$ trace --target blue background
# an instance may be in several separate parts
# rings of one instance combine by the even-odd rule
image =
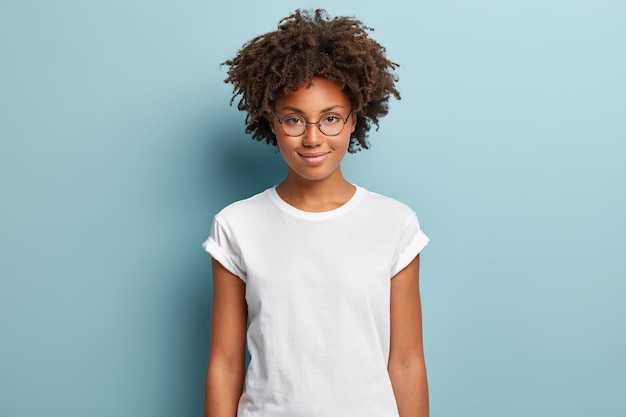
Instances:
[[[619,0],[419,1],[268,2],[152,1],[0,0],[0,417],[51,416],[197,416],[201,414],[210,314],[210,258],[199,246],[208,233],[212,216],[223,206],[279,182],[286,169],[270,147],[250,140],[243,132],[243,115],[229,105],[231,87],[222,83],[226,69],[219,66],[252,37],[275,28],[278,20],[298,7],[325,7],[332,15],[353,14],[377,30],[371,35],[387,47],[388,56],[399,64],[401,100],[391,102],[391,113],[371,136],[372,149],[345,158],[346,178],[367,188],[405,201],[416,210],[431,242],[421,257],[426,347],[433,416],[569,416],[626,416],[626,265],[626,116],[626,6]]]

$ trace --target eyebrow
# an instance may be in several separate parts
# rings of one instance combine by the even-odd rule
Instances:
[[[342,109],[346,107],[345,106],[336,104],[338,105],[332,105],[326,108],[323,109],[318,113],[321,114],[340,108]],[[284,111],[286,110],[301,114],[305,114],[303,113],[305,112],[298,108],[290,106],[286,106],[282,108],[279,110]]]

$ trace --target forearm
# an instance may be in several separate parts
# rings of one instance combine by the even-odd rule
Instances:
[[[389,375],[391,380],[399,411],[400,417],[428,417],[429,413],[429,403],[426,370],[423,360],[418,360],[407,366],[400,366],[394,367],[391,365],[389,369]]]
[[[244,376],[244,369],[236,370],[225,369],[209,363],[207,374],[204,408],[204,417],[236,417],[238,402],[242,392]]]

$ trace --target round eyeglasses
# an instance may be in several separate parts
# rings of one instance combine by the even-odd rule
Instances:
[[[337,136],[342,132],[352,112],[352,109],[345,119],[340,115],[338,113],[332,112],[325,113],[317,122],[309,122],[305,120],[303,116],[295,113],[291,113],[286,115],[281,119],[278,114],[274,112],[279,123],[283,131],[287,136],[296,137],[303,135],[310,124],[317,125],[320,132],[326,136]]]

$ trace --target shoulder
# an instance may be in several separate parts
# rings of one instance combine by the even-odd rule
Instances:
[[[363,195],[362,204],[366,209],[378,212],[382,214],[397,216],[403,218],[415,216],[415,212],[413,209],[403,202],[394,198],[390,197],[374,192],[366,190],[362,188]]]
[[[270,192],[272,187],[252,196],[244,199],[233,202],[225,207],[216,214],[215,218],[224,221],[246,218],[267,209],[271,204]]]

